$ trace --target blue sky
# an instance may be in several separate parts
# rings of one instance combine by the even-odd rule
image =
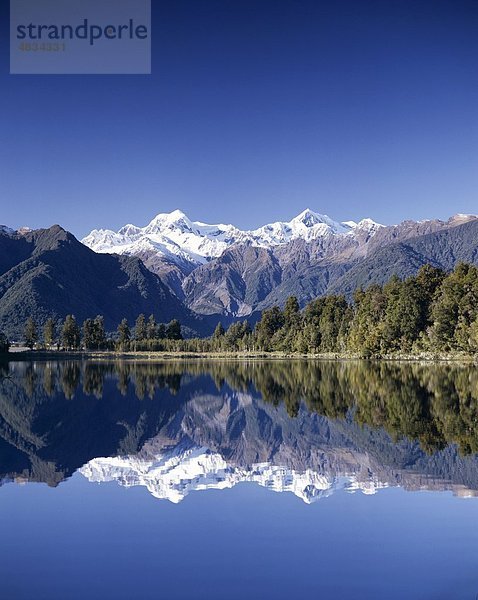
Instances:
[[[445,218],[456,212],[478,213],[478,3],[464,0],[337,1],[303,0],[153,0],[153,76],[9,76],[7,1],[1,3],[0,106],[0,222],[12,226],[48,226],[57,222],[81,237],[94,227],[117,228],[126,223],[146,224],[156,213],[181,208],[192,218],[212,222],[230,222],[248,229],[272,220],[289,219],[307,207],[341,220],[369,217],[384,223],[431,217]]]

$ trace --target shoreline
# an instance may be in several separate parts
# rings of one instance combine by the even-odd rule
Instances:
[[[0,355],[0,359],[13,362],[28,361],[65,360],[132,360],[165,361],[182,360],[243,361],[294,360],[307,361],[312,360],[341,362],[356,361],[391,362],[457,363],[478,364],[478,355],[473,355],[457,353],[398,353],[389,355],[366,357],[352,354],[328,353],[311,353],[305,354],[281,352],[183,352],[161,351],[155,352],[133,351],[123,352],[109,351],[56,351],[38,350],[36,351],[18,351]]]

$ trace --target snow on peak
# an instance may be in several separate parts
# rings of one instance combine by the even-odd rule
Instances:
[[[158,213],[145,228],[129,224],[124,226],[118,232],[102,229],[93,231],[81,241],[96,252],[127,254],[133,255],[148,251],[173,259],[183,260],[198,265],[220,256],[231,245],[239,243],[251,243],[257,246],[268,248],[285,244],[293,239],[301,239],[308,241],[331,235],[345,235],[359,229],[367,229],[373,234],[380,226],[369,219],[356,223],[352,221],[339,223],[326,216],[307,209],[288,222],[280,221],[265,225],[255,230],[243,231],[232,225],[218,224],[211,225],[198,221],[191,221],[183,211],[177,209],[170,213]]]
[[[457,213],[448,219],[448,223],[460,224],[473,220],[477,219],[478,215],[470,214]]]
[[[358,228],[367,229],[381,228],[385,226],[376,222],[369,218],[365,218],[360,221],[357,225]]]
[[[364,231],[368,232],[372,234],[376,233],[377,231],[385,226],[376,222],[369,218],[365,218],[357,222],[353,221],[353,220],[340,223],[345,227],[351,232]]]
[[[170,213],[161,213],[155,216],[145,229],[152,232],[159,231],[164,228],[174,229],[175,228],[179,229],[190,230],[193,228],[193,224],[185,214],[179,210],[175,210]]]
[[[326,215],[319,214],[314,212],[308,208],[291,220],[291,226],[312,228],[318,225],[324,225],[330,228],[335,233],[343,233],[345,229],[342,224],[335,222]]]
[[[138,227],[134,225],[130,224],[128,224],[124,226],[118,231],[118,234],[125,236],[132,236],[140,234],[142,230]]]
[[[15,232],[13,233],[16,233],[20,235],[27,235],[27,234],[32,232],[34,230],[29,227],[25,226],[24,226],[20,228]]]

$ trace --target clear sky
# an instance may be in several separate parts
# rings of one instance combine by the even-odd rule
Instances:
[[[456,212],[478,213],[478,2],[474,0],[189,0],[153,0],[153,76],[9,76],[8,2],[1,0],[0,27],[0,224],[37,227],[59,223],[80,237],[95,227],[117,228],[126,223],[145,224],[157,213],[182,208],[191,218],[211,222],[230,222],[247,229],[273,220],[289,219],[307,207],[340,220],[370,217],[384,223],[433,217],[445,218]]]

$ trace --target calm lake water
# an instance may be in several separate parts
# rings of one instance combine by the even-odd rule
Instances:
[[[266,599],[271,598],[436,599],[476,600],[478,587],[478,370],[472,367],[405,364],[310,362],[62,362],[12,362],[0,366],[0,597],[8,599]]]

